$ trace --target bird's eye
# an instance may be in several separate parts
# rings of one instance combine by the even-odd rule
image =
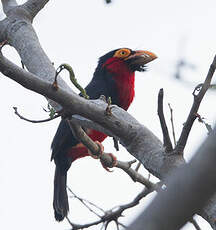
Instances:
[[[130,49],[124,48],[122,49],[120,49],[115,52],[114,57],[123,58],[125,58],[129,56],[131,52]]]

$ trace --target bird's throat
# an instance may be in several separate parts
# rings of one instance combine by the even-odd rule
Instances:
[[[120,107],[121,107],[126,110],[128,109],[133,100],[135,95],[134,86],[135,76],[134,72],[130,72],[130,74],[126,73],[122,73],[117,77],[115,78],[116,84],[118,91],[119,103]]]
[[[135,73],[131,71],[126,63],[122,60],[120,60],[115,58],[111,58],[104,64],[103,68],[104,67],[110,72],[112,77],[115,82],[118,98],[118,105],[124,109],[127,110],[134,98],[135,93],[134,89]]]

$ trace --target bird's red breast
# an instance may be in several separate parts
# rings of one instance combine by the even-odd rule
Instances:
[[[121,107],[126,110],[127,110],[133,100],[135,95],[134,84],[135,77],[135,73],[130,70],[128,65],[127,65],[123,59],[119,59],[118,57],[112,57],[105,62],[103,66],[105,68],[112,74],[118,93],[120,107]]]
[[[134,86],[135,78],[135,71],[144,71],[144,65],[149,62],[155,59],[156,55],[148,51],[140,51],[142,50],[135,51],[125,48],[115,50],[102,57],[103,62],[101,66],[99,65],[100,68],[104,68],[107,72],[108,71],[115,84],[115,89],[110,88],[109,90],[113,90],[117,91],[118,103],[119,106],[126,110],[128,109],[134,98],[135,94]],[[87,148],[83,144],[79,143],[71,148],[68,153],[68,156],[72,158],[72,162],[73,161],[79,158],[84,157],[89,155]],[[88,134],[90,138],[94,141],[101,142],[108,136],[96,130],[91,130]],[[100,81],[98,81],[98,87],[100,87]],[[92,95],[89,95],[91,99]]]

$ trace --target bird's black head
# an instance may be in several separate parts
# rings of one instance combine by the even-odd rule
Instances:
[[[147,51],[142,50],[138,50],[134,51],[128,48],[121,48],[119,49],[118,49],[111,51],[100,58],[98,66],[101,67],[107,63],[108,63],[108,66],[111,62],[113,64],[115,63],[122,62],[122,61],[127,64],[127,65],[132,72],[139,71],[145,71],[145,65],[150,62],[157,58],[157,57],[154,53]]]

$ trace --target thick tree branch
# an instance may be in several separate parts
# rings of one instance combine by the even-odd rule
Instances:
[[[104,113],[108,105],[100,100],[90,101],[81,98],[72,91],[62,79],[58,81],[59,89],[55,92],[52,87],[52,83],[55,75],[55,70],[51,62],[41,47],[35,32],[32,27],[30,18],[25,13],[27,10],[20,6],[18,11],[14,10],[12,14],[8,14],[8,18],[0,22],[0,41],[7,39],[12,46],[16,49],[25,65],[30,73],[16,66],[2,56],[0,56],[0,71],[9,77],[25,87],[49,98],[58,103],[52,103],[57,109],[59,103],[73,114],[78,114],[91,120],[91,125],[102,126],[105,130],[109,130],[113,135],[119,138],[121,142],[131,154],[141,161],[144,166],[154,175],[160,178],[164,178],[172,169],[184,163],[183,155],[175,154],[170,155],[166,154],[160,141],[145,127],[139,123],[125,111],[115,106],[112,110],[112,116],[105,116]],[[215,225],[216,213],[213,208],[215,207],[216,199],[211,202],[203,216],[208,220],[210,224]],[[188,141],[184,139],[183,143],[180,142],[179,147]],[[4,1],[5,4],[15,2],[15,1]],[[9,11],[5,8],[8,13]]]
[[[4,74],[17,82],[27,88],[45,96],[57,102],[73,114],[78,114],[91,120],[99,124],[105,128],[112,131],[113,135],[119,137],[120,141],[133,156],[140,160],[149,171],[160,178],[165,176],[171,169],[185,162],[181,156],[164,156],[164,150],[161,143],[156,136],[153,135],[147,128],[140,124],[124,110],[115,106],[112,109],[112,116],[107,116],[104,114],[107,106],[107,104],[101,100],[86,100],[82,98],[74,93],[70,93],[60,88],[56,91],[52,89],[52,84],[39,79],[34,75],[18,67],[2,56],[0,56],[0,71]],[[155,167],[156,164],[160,167]]]
[[[49,1],[50,0],[29,0],[24,4],[22,5],[29,13],[31,15],[32,19],[33,21],[33,19],[39,12]]]
[[[160,192],[146,210],[134,222],[129,229],[142,230],[144,225],[146,230],[171,230],[180,229],[186,222],[192,218],[194,214],[200,211],[206,203],[216,191],[216,179],[215,181],[216,169],[215,165],[216,163],[216,144],[215,139],[216,128],[215,126],[214,131],[201,146],[194,157],[192,159],[190,163],[177,170],[172,176],[167,179],[168,182],[166,191]]]
[[[3,10],[6,15],[8,15],[8,12],[13,8],[19,5],[17,4],[16,0],[1,0],[2,2]]]
[[[7,18],[0,22],[0,41],[7,40],[11,46],[15,48],[20,56],[23,63],[28,70],[28,71],[37,75],[37,78],[39,78],[52,83],[55,75],[55,69],[52,62],[51,62],[42,48],[40,44],[37,36],[31,24],[32,20],[30,13],[26,10],[26,6],[25,4],[33,6],[35,2],[39,2],[41,4],[37,6],[35,5],[36,9],[38,10],[42,8],[47,1],[29,1],[22,6],[15,7],[12,9],[14,13],[10,13]],[[62,87],[69,92],[71,92],[70,88],[62,79],[58,81],[58,85]],[[54,106],[56,110],[60,110],[61,108],[56,102],[51,101],[52,106]]]

